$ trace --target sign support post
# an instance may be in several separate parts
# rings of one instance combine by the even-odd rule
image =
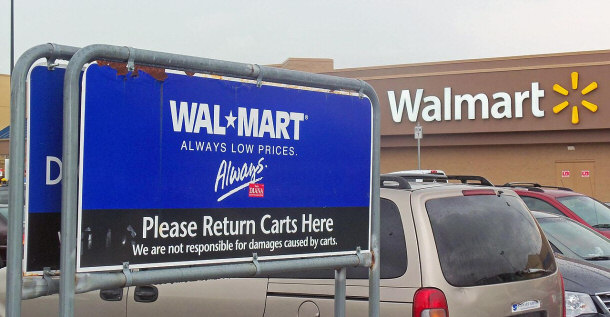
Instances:
[[[346,269],[347,268],[343,267],[335,270],[335,310],[334,316],[341,317],[345,317],[346,295]]]
[[[420,142],[423,137],[423,130],[418,121],[417,124],[414,129],[414,138],[417,139],[417,154],[418,170],[421,170],[421,165],[420,146]]]
[[[32,65],[40,58],[46,58],[50,64],[56,59],[68,60],[79,49],[74,47],[51,44],[43,44],[32,48],[27,51],[19,58],[11,75],[11,140],[10,144],[11,162],[10,174],[8,178],[14,180],[9,183],[9,214],[7,252],[6,304],[7,316],[14,317],[20,316],[21,310],[22,278],[23,228],[24,208],[23,204],[24,198],[24,186],[19,180],[23,178],[25,167],[25,116],[27,97],[26,82],[28,73]]]

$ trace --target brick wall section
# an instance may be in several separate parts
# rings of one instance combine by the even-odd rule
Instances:
[[[281,64],[268,65],[274,67],[293,70],[303,71],[315,73],[329,72],[334,70],[334,63],[333,59],[321,58],[289,58]]]
[[[594,162],[594,168],[591,172],[593,187],[589,191],[574,189],[603,201],[610,201],[610,177],[610,165],[607,160],[610,155],[610,146],[606,144],[592,144],[582,143],[574,145],[574,150],[569,150],[566,144],[554,144],[459,146],[421,147],[421,169],[442,169],[448,174],[480,175],[485,177],[495,184],[499,185],[509,182],[534,182],[546,185],[563,186],[557,180],[556,164],[565,161],[575,162],[584,161]],[[381,173],[417,168],[417,147],[382,148],[381,157]],[[581,178],[580,170],[573,170],[571,177]]]
[[[10,75],[0,74],[0,129],[2,129],[9,125],[10,125]]]
[[[10,75],[0,74],[0,130],[10,125]],[[4,169],[4,159],[8,158],[9,150],[9,140],[0,140],[0,168]]]

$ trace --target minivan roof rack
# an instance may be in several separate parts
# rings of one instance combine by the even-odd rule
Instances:
[[[380,187],[383,188],[404,189],[411,189],[411,187],[408,181],[404,178],[399,176],[383,174],[384,175],[380,175]]]
[[[397,176],[405,179],[411,182],[440,182],[447,183],[447,177],[441,170],[441,173],[426,173],[419,171],[399,171],[397,172],[391,172],[383,175],[393,176]]]
[[[494,186],[490,181],[485,178],[481,176],[473,175],[447,175],[448,180],[459,180],[461,183],[466,184],[479,185],[490,186]],[[469,181],[477,181],[480,183],[478,184],[474,184],[467,182]]]
[[[544,185],[542,185],[538,183],[522,182],[511,182],[503,184],[502,187],[523,187],[529,189],[527,190],[537,191],[539,191],[535,189],[547,188],[569,191],[573,191],[571,188],[554,186]]]
[[[400,170],[402,171],[398,171],[387,173],[388,174],[406,174],[431,175],[429,174],[436,175],[446,175],[446,173],[442,170]]]

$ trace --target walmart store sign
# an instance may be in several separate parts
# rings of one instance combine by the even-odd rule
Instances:
[[[398,98],[396,91],[387,91],[391,115],[394,122],[399,123],[406,117],[410,122],[416,122],[420,118],[425,122],[460,120],[465,116],[469,121],[479,118],[483,120],[494,119],[501,119],[524,118],[524,109],[534,117],[539,118],[545,117],[545,111],[540,108],[540,101],[545,95],[545,90],[540,88],[539,82],[531,82],[531,89],[523,91],[517,91],[509,93],[500,91],[489,95],[485,93],[471,94],[453,94],[451,86],[443,88],[443,97],[432,95],[426,95],[424,89],[416,89],[414,93],[410,90],[402,90]],[[582,98],[580,104],[571,105],[568,101],[563,100],[552,108],[553,113],[557,114],[568,108],[571,109],[571,123],[575,125],[580,122],[579,108],[595,113],[599,107],[586,99],[587,95],[598,88],[597,82],[593,81],[579,91],[578,72],[571,72],[571,89],[581,93]],[[552,91],[562,98],[569,96],[569,90],[555,83]],[[466,113],[462,114],[464,108]]]

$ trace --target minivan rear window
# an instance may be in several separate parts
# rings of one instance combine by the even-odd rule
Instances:
[[[448,283],[454,286],[463,287],[494,284],[531,279],[552,274],[556,268],[551,248],[530,213],[515,196],[501,195],[483,195],[461,196],[433,199],[426,202],[426,207],[430,221],[443,274]]]

